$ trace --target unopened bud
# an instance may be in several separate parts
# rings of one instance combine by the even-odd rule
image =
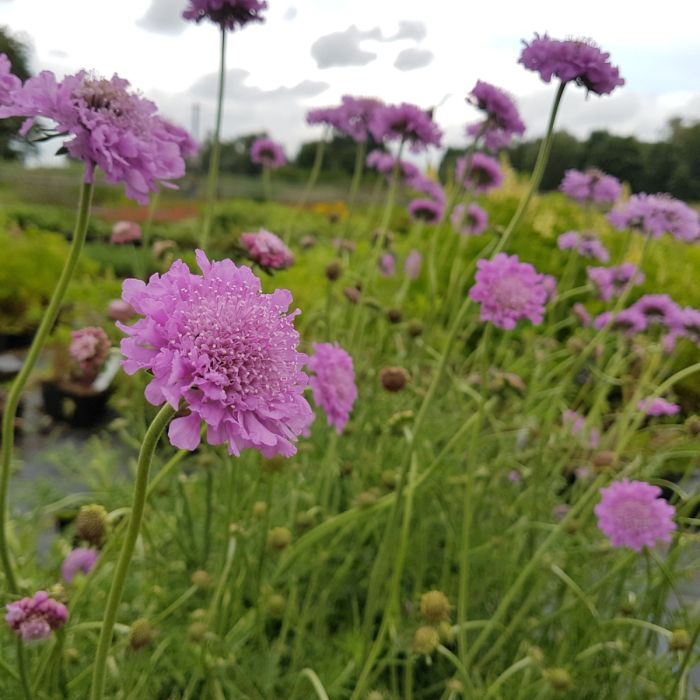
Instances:
[[[426,621],[432,623],[436,623],[449,620],[451,607],[447,596],[439,590],[431,590],[421,596],[420,607],[421,614]]]
[[[192,584],[198,588],[202,589],[206,589],[211,587],[212,582],[210,574],[206,570],[200,569],[192,573],[191,580]]]
[[[543,675],[545,679],[556,692],[568,692],[572,687],[572,682],[570,674],[566,669],[560,668],[552,668],[544,671]]]
[[[326,278],[330,281],[336,281],[341,276],[342,272],[342,265],[339,260],[334,260],[326,266],[325,272]]]
[[[685,651],[689,649],[691,645],[691,641],[688,632],[684,629],[678,629],[673,631],[672,635],[669,641],[669,649],[673,651]]]
[[[137,619],[131,626],[128,639],[130,647],[134,650],[139,650],[151,644],[155,636],[155,631],[154,631],[147,619]]]
[[[78,537],[97,547],[101,546],[105,541],[109,531],[109,524],[107,511],[103,506],[96,504],[81,506],[75,521],[75,527]]]
[[[252,507],[252,513],[254,518],[259,519],[264,518],[267,512],[268,508],[266,501],[256,501]]]
[[[386,312],[387,318],[391,324],[397,324],[401,322],[402,318],[402,314],[401,310],[392,308]]]
[[[280,551],[286,548],[292,541],[292,534],[288,528],[284,527],[275,527],[269,531],[267,541],[270,547],[275,550]]]
[[[395,393],[404,389],[409,380],[409,374],[405,369],[398,367],[386,367],[381,370],[380,375],[380,381],[384,389],[390,392]]]
[[[412,646],[413,651],[417,654],[429,656],[436,650],[440,642],[438,631],[434,627],[426,626],[420,626],[415,632],[413,637]]]

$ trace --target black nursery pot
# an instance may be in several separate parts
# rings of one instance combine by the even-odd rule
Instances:
[[[76,428],[87,428],[96,425],[106,417],[108,398],[111,393],[109,389],[101,392],[78,391],[60,382],[54,381],[47,381],[42,383],[42,394],[44,411],[55,420],[64,422]]]

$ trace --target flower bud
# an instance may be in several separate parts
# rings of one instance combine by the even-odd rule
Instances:
[[[372,506],[378,501],[378,495],[375,489],[370,489],[370,490],[362,492],[356,497],[355,502],[356,507],[361,508],[367,508]]]
[[[307,530],[313,527],[315,523],[315,514],[311,511],[301,511],[296,515],[295,522],[296,527],[301,530]]]
[[[593,460],[593,465],[596,471],[599,472],[614,467],[617,463],[617,455],[612,451],[601,451],[594,455]]]
[[[393,309],[388,309],[386,313],[388,321],[392,324],[397,324],[401,322],[402,318],[402,313],[400,309],[391,308]]]
[[[212,582],[210,574],[206,570],[200,569],[192,573],[191,580],[192,584],[198,588],[202,589],[206,589],[211,587]]]
[[[349,302],[353,304],[357,304],[360,300],[361,296],[361,292],[354,287],[346,287],[343,291],[344,295]]]
[[[75,521],[75,526],[76,532],[79,538],[99,548],[104,543],[109,532],[109,524],[107,512],[103,506],[96,504],[81,506]]]
[[[206,634],[208,630],[208,625],[204,622],[198,621],[192,623],[189,627],[188,632],[188,636],[191,641],[196,642],[200,642],[204,639]]]
[[[412,646],[413,651],[417,654],[429,656],[436,650],[440,642],[438,631],[434,627],[426,626],[420,626],[415,632],[413,637]]]
[[[292,534],[288,528],[284,527],[275,527],[269,531],[267,541],[269,547],[275,550],[280,551],[286,548],[292,541]]]
[[[409,380],[408,372],[405,369],[397,367],[384,367],[380,373],[380,381],[384,389],[390,392],[395,393],[404,389]]]
[[[541,648],[537,646],[533,646],[529,648],[527,653],[529,657],[535,665],[540,666],[544,663],[544,654]]]
[[[272,594],[267,600],[265,606],[265,611],[268,617],[275,619],[281,619],[285,613],[287,604],[285,598],[279,594]]]
[[[412,319],[407,326],[407,330],[410,336],[414,338],[418,337],[422,335],[424,330],[424,326],[422,322],[416,319]]]
[[[336,281],[342,274],[342,265],[339,260],[334,260],[326,266],[325,271],[326,278],[330,281]]]
[[[461,694],[464,692],[464,685],[460,680],[456,678],[451,678],[446,684],[446,689],[452,693]]]
[[[426,621],[432,623],[436,623],[449,620],[451,607],[447,596],[439,590],[431,590],[421,596],[420,607],[421,614]]]
[[[377,690],[372,690],[366,695],[366,700],[386,700],[386,696],[381,691]]]
[[[688,418],[685,422],[685,426],[689,433],[692,437],[696,437],[700,436],[700,417],[693,415]]]
[[[268,508],[266,501],[256,501],[252,507],[252,513],[254,518],[259,519],[264,518],[267,512]]]
[[[572,687],[572,682],[571,677],[568,671],[562,668],[550,668],[552,669],[547,669],[542,673],[545,679],[556,692],[568,692]]]
[[[399,480],[399,475],[397,470],[383,470],[381,477],[382,484],[386,490],[393,491],[396,487]]]
[[[450,623],[446,621],[439,622],[437,629],[438,633],[441,643],[446,646],[450,646],[454,643],[455,637],[455,633],[453,628]]]
[[[675,629],[669,641],[669,649],[673,651],[685,651],[689,649],[691,645],[691,642],[689,634],[685,629]]]
[[[128,638],[131,649],[138,650],[150,645],[155,637],[155,631],[146,619],[137,619],[131,626]]]

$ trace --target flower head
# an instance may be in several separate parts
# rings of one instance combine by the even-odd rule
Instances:
[[[610,64],[609,55],[587,41],[566,40],[564,41],[551,39],[547,35],[541,36],[535,33],[535,37],[529,44],[525,42],[519,61],[526,69],[538,72],[542,80],[548,83],[553,76],[565,83],[572,81],[599,95],[611,93],[616,87],[623,85],[625,81],[620,76],[618,68]]]
[[[250,152],[251,161],[258,165],[265,166],[271,169],[278,169],[286,164],[286,158],[282,146],[273,140],[264,138],[259,138],[252,144]]]
[[[191,144],[183,138],[184,132],[158,117],[155,104],[128,91],[129,83],[115,75],[110,80],[93,77],[84,71],[57,81],[53,73],[46,71],[28,79],[22,87],[13,91],[10,105],[0,106],[0,118],[18,116],[28,117],[19,133],[25,136],[37,118],[46,118],[56,123],[55,133],[67,137],[63,145],[69,155],[86,163],[85,182],[92,182],[96,166],[103,171],[107,182],[124,184],[127,196],[142,204],[148,203],[148,193],[156,191],[158,181],[172,187],[169,181],[183,177],[185,170],[184,156],[189,155]]]
[[[366,159],[366,163],[367,167],[371,168],[384,175],[391,175],[398,161],[389,153],[376,149],[369,153]],[[416,178],[420,177],[420,172],[416,166],[409,162],[401,159],[398,163],[400,176],[405,180],[412,183]]]
[[[309,381],[315,403],[326,413],[328,424],[335,427],[337,433],[341,434],[347,422],[357,396],[352,357],[337,344],[323,343],[314,343],[313,348],[314,353],[308,360],[308,368],[313,374]]]
[[[394,255],[390,253],[387,253],[380,257],[379,266],[380,274],[385,277],[394,277],[396,270],[396,261]]]
[[[234,30],[240,28],[253,21],[260,22],[265,21],[261,15],[262,11],[267,9],[267,2],[259,0],[189,0],[189,5],[182,13],[183,18],[199,23],[205,19],[221,26],[222,29]]]
[[[0,106],[11,104],[12,100],[11,95],[12,91],[21,87],[21,80],[11,72],[11,63],[6,54],[0,52]]]
[[[460,235],[477,236],[483,233],[488,228],[488,215],[481,207],[476,204],[465,205],[461,204],[455,207],[451,216],[451,222]]]
[[[621,192],[621,184],[617,178],[592,168],[584,172],[573,169],[567,170],[559,187],[560,191],[576,201],[583,204],[590,203],[604,205],[611,205],[617,200]]]
[[[125,371],[130,375],[142,369],[154,375],[145,392],[147,400],[156,406],[167,401],[175,410],[183,400],[190,413],[171,422],[169,430],[170,442],[178,448],[192,450],[199,445],[201,422],[206,423],[209,444],[228,443],[229,454],[238,456],[244,448],[256,449],[268,458],[278,455],[291,456],[296,452],[293,444],[312,419],[311,409],[302,395],[308,381],[302,369],[307,357],[297,350],[299,335],[292,322],[298,312],[286,313],[292,300],[289,291],[277,289],[271,294],[262,294],[260,280],[246,266],[237,267],[230,259],[211,263],[201,250],[195,255],[202,275],[192,274],[186,264],[178,259],[164,275],[154,274],[147,284],[135,279],[125,280],[122,298],[144,317],[131,326],[117,325],[130,336],[121,342]]]
[[[375,141],[380,143],[393,140],[402,140],[409,144],[413,152],[420,152],[431,146],[441,146],[442,131],[433,120],[430,114],[413,104],[403,103],[399,105],[380,106],[372,113],[369,124],[369,130]]]
[[[142,233],[141,227],[137,223],[128,221],[120,221],[113,224],[112,233],[110,239],[110,243],[117,245],[126,244],[141,241]]]
[[[423,258],[421,254],[416,250],[411,250],[407,256],[404,263],[404,270],[406,275],[409,279],[414,280],[418,278],[422,266]]]
[[[624,204],[610,213],[607,218],[618,230],[633,229],[652,239],[659,239],[664,233],[668,233],[678,240],[690,243],[700,239],[700,214],[682,202],[666,194],[651,195],[642,193],[633,196]]]
[[[469,102],[485,113],[485,121],[467,126],[467,134],[474,137],[479,136],[483,138],[486,148],[491,151],[495,151],[508,145],[513,136],[521,136],[525,131],[525,126],[512,99],[503,91],[489,83],[479,80],[467,98]]]
[[[637,286],[643,283],[645,278],[643,273],[632,263],[624,263],[615,267],[606,268],[602,267],[591,267],[587,268],[587,274],[588,278],[597,288],[600,298],[605,301],[609,301],[612,297],[622,294],[628,287]]]
[[[611,312],[606,312],[601,314],[595,318],[593,325],[596,330],[600,330],[609,326],[612,330],[617,330],[630,335],[642,333],[648,328],[647,318],[637,310],[630,307],[615,314]]]
[[[544,307],[548,294],[543,275],[537,273],[532,265],[520,262],[517,256],[510,256],[500,253],[491,260],[482,259],[477,262],[476,284],[470,289],[469,298],[481,304],[481,321],[490,321],[499,328],[512,330],[520,319],[527,319],[537,326],[543,321]]]
[[[626,547],[638,552],[645,546],[653,547],[657,541],[669,542],[676,525],[673,521],[676,509],[660,497],[662,492],[660,488],[641,481],[630,481],[626,479],[621,482],[612,483],[609,487],[601,489],[601,500],[594,509],[598,522],[598,526],[608,538],[612,546],[616,548]]]
[[[594,234],[585,233],[583,234],[573,231],[569,231],[559,236],[557,240],[557,244],[560,250],[574,250],[582,257],[595,259],[600,262],[607,263],[610,257],[607,250]]]
[[[48,638],[52,632],[62,627],[68,621],[68,612],[65,606],[49,597],[45,591],[38,591],[32,598],[27,597],[7,605],[6,621],[15,634],[26,642],[36,641]]]
[[[674,332],[678,337],[685,337],[700,348],[700,311],[691,307],[686,307],[681,310],[676,321]]]
[[[644,295],[638,301],[633,304],[631,308],[643,315],[649,324],[657,323],[667,327],[671,330],[678,327],[681,316],[681,309],[667,294],[659,294],[657,295]]]
[[[439,223],[442,219],[444,214],[444,203],[429,199],[416,199],[411,201],[408,207],[409,216],[414,220],[419,220],[432,225]]]
[[[447,198],[444,189],[440,183],[425,176],[418,172],[413,176],[406,180],[406,184],[413,189],[418,192],[426,195],[438,203],[443,205],[446,204]]]
[[[265,268],[281,270],[291,267],[294,263],[294,256],[281,239],[274,234],[261,228],[257,233],[243,233],[239,239],[252,260]]]
[[[98,327],[86,327],[72,333],[72,339],[69,349],[69,353],[72,358],[80,367],[85,381],[90,382],[94,380],[108,357],[111,345],[108,337],[103,329]]]
[[[504,177],[498,161],[493,158],[482,153],[475,153],[472,157],[468,166],[465,158],[461,158],[457,159],[455,169],[455,177],[458,182],[461,182],[466,189],[472,190],[476,193],[486,193],[497,188],[502,184]]]
[[[366,142],[369,137],[369,125],[375,111],[383,106],[382,102],[374,98],[356,97],[345,95],[341,99],[341,104],[338,117],[334,126],[337,130],[348,136],[357,142]]]
[[[61,572],[63,578],[66,582],[71,583],[78,572],[87,575],[93,568],[99,556],[97,550],[90,548],[76,548],[69,553],[62,563]]]
[[[678,414],[680,411],[680,406],[672,403],[661,397],[652,398],[642,399],[638,404],[638,410],[650,417],[671,416]]]

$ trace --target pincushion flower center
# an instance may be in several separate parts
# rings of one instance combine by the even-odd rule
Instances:
[[[637,535],[641,535],[646,533],[653,528],[653,521],[650,517],[648,505],[633,501],[619,504],[616,510],[617,516],[626,530]]]
[[[515,312],[520,312],[526,307],[530,294],[529,288],[520,278],[504,276],[494,280],[491,290],[492,297],[496,303],[500,308]]]

